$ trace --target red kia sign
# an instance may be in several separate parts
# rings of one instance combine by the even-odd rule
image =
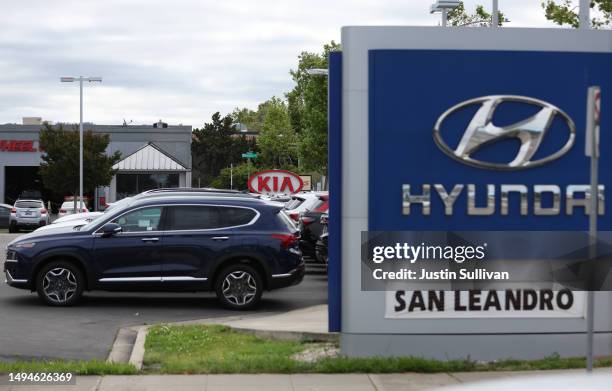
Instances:
[[[34,140],[0,140],[0,151],[15,152],[37,152],[37,150],[34,146]]]
[[[265,170],[254,174],[249,178],[248,185],[250,192],[269,195],[284,194],[293,194],[301,191],[303,186],[303,182],[299,175],[289,171],[283,170]]]

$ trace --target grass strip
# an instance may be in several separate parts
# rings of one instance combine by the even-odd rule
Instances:
[[[150,328],[145,345],[144,372],[151,373],[182,374],[247,373],[390,373],[413,372],[428,373],[451,372],[541,370],[558,369],[585,368],[585,358],[565,358],[555,355],[537,360],[520,360],[510,359],[491,362],[476,362],[470,359],[441,361],[415,357],[374,357],[370,358],[328,357],[312,362],[295,361],[292,356],[305,350],[316,348],[317,343],[266,339],[235,331],[226,326],[216,325],[197,325],[175,326],[159,325]],[[612,366],[612,358],[596,360],[596,367]]]
[[[97,360],[80,361],[62,360],[20,360],[12,362],[0,362],[0,373],[19,372],[31,372],[62,373],[69,372],[81,375],[132,375],[138,372],[134,366],[130,364],[111,363]]]

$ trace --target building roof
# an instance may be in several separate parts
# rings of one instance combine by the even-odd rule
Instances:
[[[168,154],[152,143],[149,143],[126,157],[114,165],[112,169],[123,171],[188,171],[188,169]]]

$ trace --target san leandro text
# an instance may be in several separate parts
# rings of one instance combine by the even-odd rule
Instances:
[[[502,280],[510,280],[509,272],[501,271],[488,271],[485,267],[469,268],[461,268],[456,271],[444,268],[432,270],[431,262],[451,262],[462,264],[467,261],[480,262],[485,261],[487,244],[478,245],[456,246],[427,245],[423,243],[415,246],[407,243],[397,243],[391,246],[373,246],[370,260],[376,264],[402,262],[407,262],[411,265],[419,263],[427,265],[419,270],[413,270],[409,268],[401,268],[391,271],[380,268],[373,268],[372,277],[377,280]]]

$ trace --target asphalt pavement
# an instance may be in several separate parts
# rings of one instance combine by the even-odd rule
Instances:
[[[87,292],[78,306],[63,308],[49,307],[39,301],[36,294],[6,286],[3,276],[0,283],[0,361],[37,358],[88,359],[106,359],[118,329],[127,326],[232,316],[243,314],[220,308],[213,293],[135,293]],[[307,262],[307,274],[303,282],[296,286],[264,293],[261,303],[256,311],[263,312],[282,312],[327,303],[327,277],[323,267]],[[0,234],[0,249],[1,249],[18,234]],[[4,262],[5,252],[0,250],[0,265]]]

